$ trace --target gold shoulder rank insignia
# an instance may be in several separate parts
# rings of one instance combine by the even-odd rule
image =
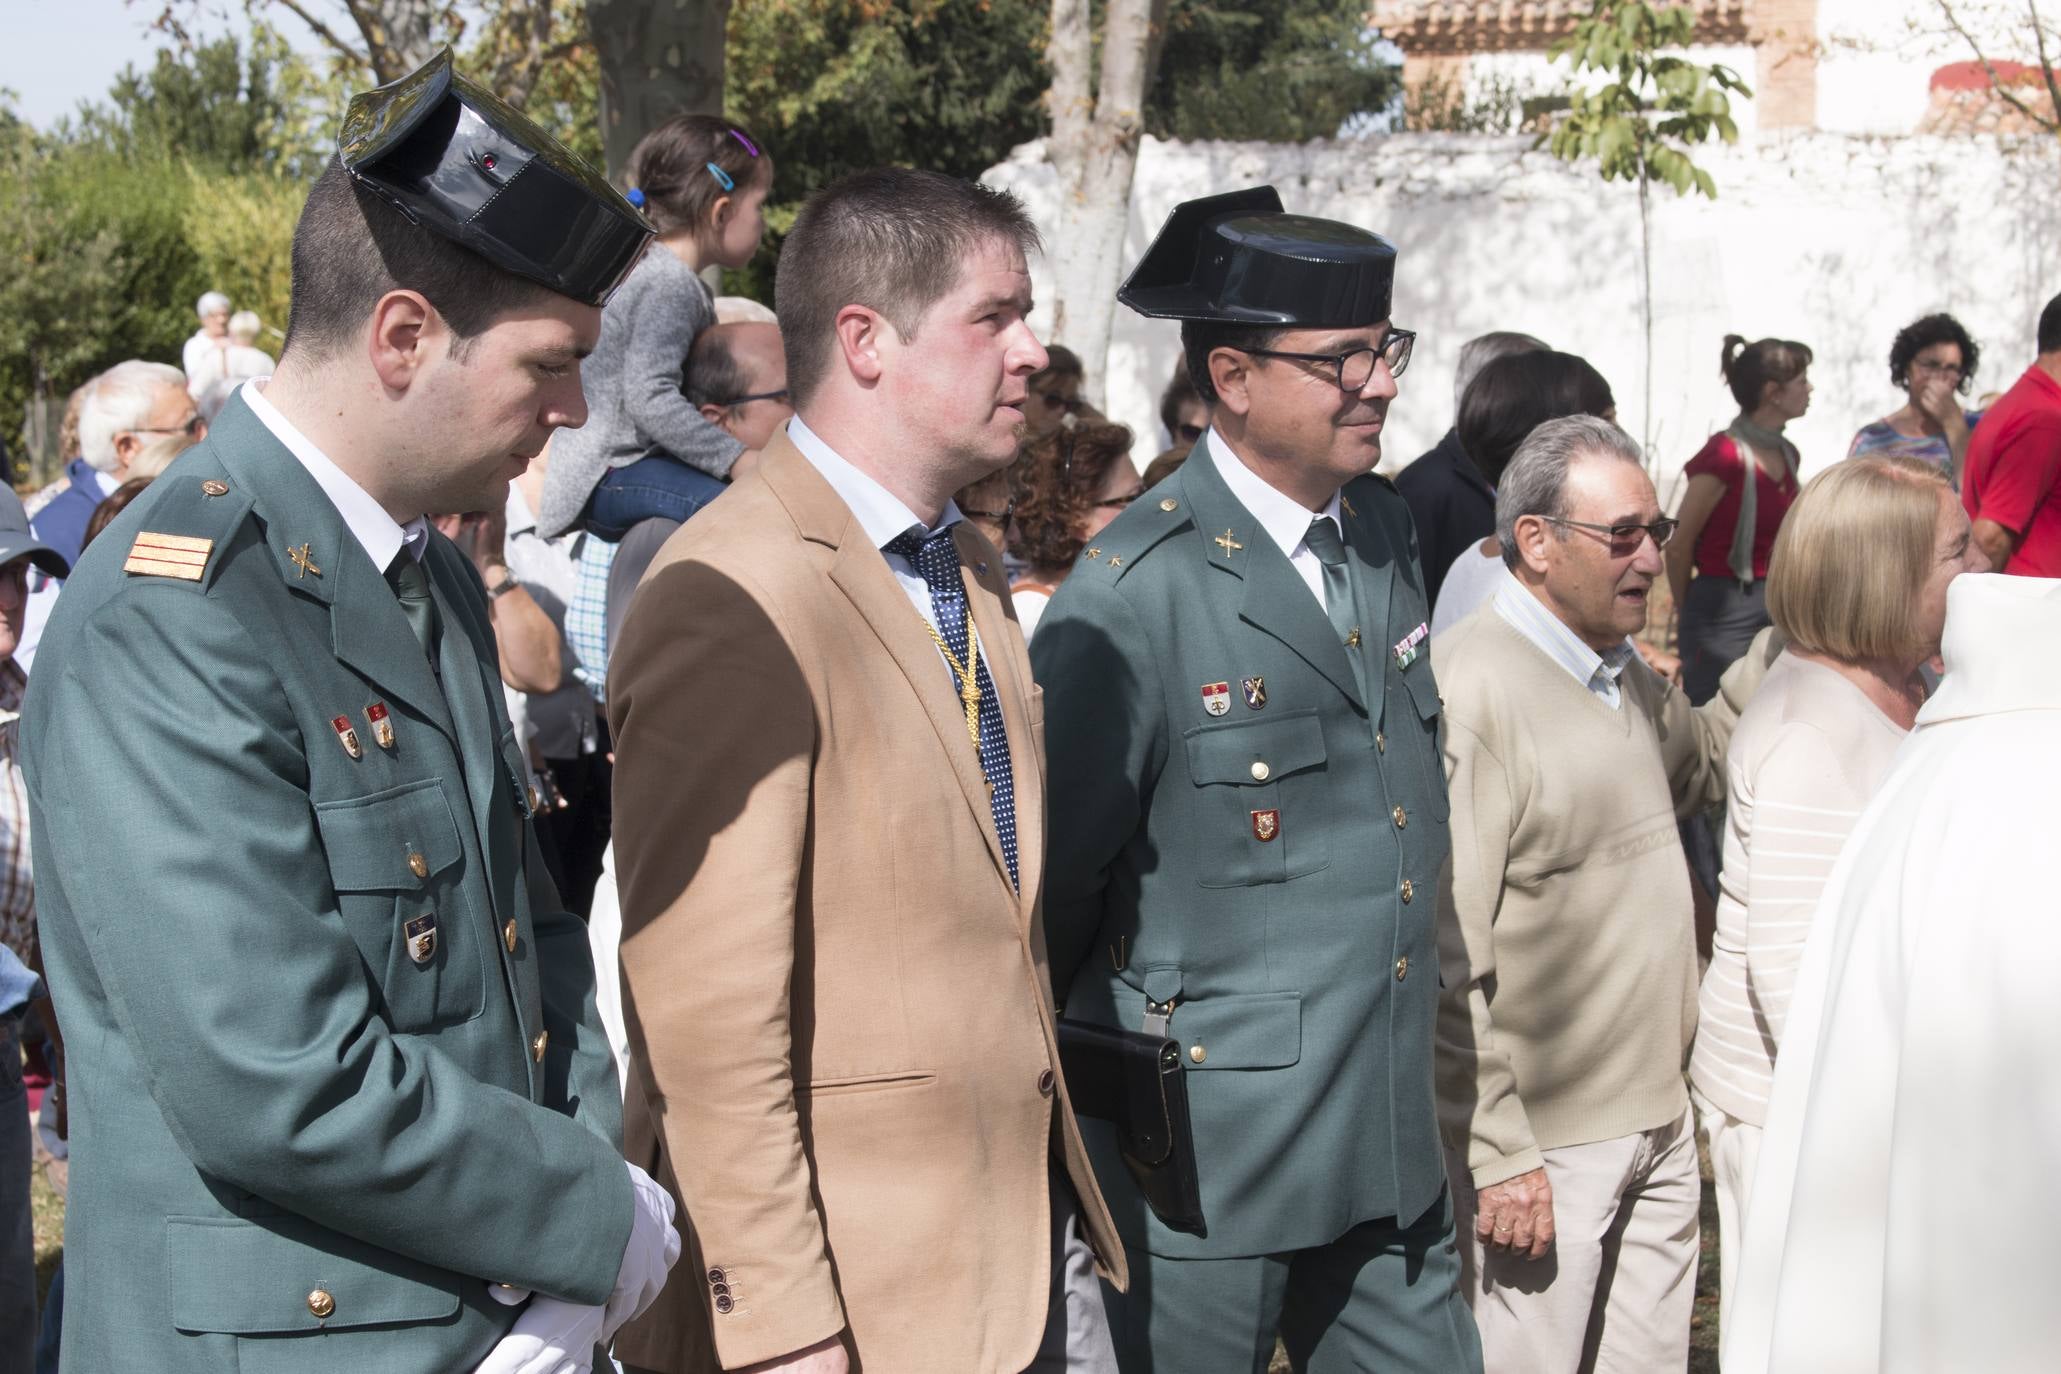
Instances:
[[[137,535],[124,565],[124,571],[133,574],[160,576],[195,581],[201,580],[214,543],[210,538],[142,532]]]

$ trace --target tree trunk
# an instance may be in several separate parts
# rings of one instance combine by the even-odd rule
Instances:
[[[636,143],[651,128],[677,112],[720,112],[724,96],[724,53],[729,0],[588,0],[587,12],[600,70],[600,113],[608,173],[620,181]]]
[[[1090,90],[1093,37],[1088,0],[1052,0],[1052,34],[1048,55],[1054,78],[1049,97],[1053,128],[1048,147],[1061,184],[1060,218],[1055,241],[1047,245],[1054,281],[1053,341],[1069,346],[1083,361],[1085,397],[1099,407],[1103,401],[1109,335],[1120,277],[1129,203],[1142,127],[1142,109],[1157,53],[1154,34],[1164,26],[1165,0],[1108,0],[1096,91]]]
[[[386,83],[399,79],[424,64],[448,41],[455,41],[456,33],[449,32],[447,6],[442,0],[344,0],[345,6],[365,42],[365,53],[379,82]]]
[[[1654,386],[1654,318],[1650,196],[1650,182],[1642,153],[1638,189],[1641,244],[1640,259],[1642,282],[1641,296],[1644,360],[1642,426],[1642,450],[1647,471],[1651,475],[1656,471],[1656,459],[1653,449],[1655,438],[1653,410]]]

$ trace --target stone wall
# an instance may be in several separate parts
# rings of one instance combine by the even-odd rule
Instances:
[[[1717,374],[1723,335],[1799,338],[1816,350],[1814,409],[1793,429],[1809,471],[1843,456],[1854,429],[1902,404],[1887,378],[1886,355],[1896,329],[1930,310],[1953,310],[1987,351],[1975,391],[2006,388],[2029,362],[2039,308],[2061,289],[2061,219],[2053,210],[2061,152],[2056,140],[1797,135],[1700,155],[1720,187],[1720,200],[1679,199],[1663,187],[1654,197],[1655,350],[1653,415],[1643,413],[1636,190],[1557,162],[1526,139],[1411,133],[1305,145],[1145,143],[1127,227],[1126,262],[1134,262],[1176,202],[1198,195],[1271,181],[1291,209],[1350,221],[1388,234],[1401,250],[1394,320],[1421,333],[1415,360],[1392,412],[1383,468],[1393,470],[1433,444],[1451,422],[1453,370],[1461,343],[1489,329],[1521,329],[1589,358],[1612,381],[1628,431],[1653,434],[1655,466],[1668,479],[1735,410]],[[1134,428],[1141,465],[1164,445],[1155,401],[1178,359],[1178,327],[1118,310],[1106,381],[1108,413]],[[1022,195],[1048,239],[1056,231],[1057,176],[1034,142],[986,176]],[[1049,275],[1034,263],[1040,297],[1049,298]]]

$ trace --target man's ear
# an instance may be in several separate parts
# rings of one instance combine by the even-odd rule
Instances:
[[[383,295],[373,309],[367,336],[368,359],[384,388],[393,393],[405,392],[430,357],[439,336],[448,336],[448,327],[425,297],[413,290],[397,289]]]
[[[1535,574],[1543,576],[1548,569],[1548,554],[1547,545],[1555,536],[1547,521],[1542,517],[1535,515],[1524,515],[1515,520],[1513,530],[1520,561]]]
[[[876,385],[882,377],[881,347],[884,335],[892,327],[878,313],[864,306],[847,305],[837,314],[834,326],[842,357],[848,370],[857,381],[868,387]]]
[[[727,430],[727,421],[729,417],[728,408],[723,406],[704,403],[697,408],[703,418],[712,425]]]
[[[1227,347],[1220,347],[1212,350],[1207,359],[1208,372],[1220,405],[1242,418],[1250,412],[1251,404],[1248,386],[1251,373],[1251,362],[1245,353]]]

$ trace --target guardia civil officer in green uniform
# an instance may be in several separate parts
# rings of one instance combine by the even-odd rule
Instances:
[[[1070,1017],[1131,1029],[1161,1026],[1182,1047],[1207,1234],[1172,1231],[1145,1206],[1102,1123],[1082,1122],[1132,1264],[1129,1295],[1104,1290],[1125,1374],[1225,1374],[1266,1369],[1279,1330],[1296,1369],[1341,1374],[1394,1370],[1462,1374],[1481,1369],[1478,1336],[1463,1302],[1434,1110],[1435,882],[1448,845],[1447,801],[1438,745],[1440,700],[1425,651],[1427,603],[1409,514],[1392,485],[1374,475],[1382,425],[1415,337],[1390,322],[1395,248],[1357,226],[1284,213],[1271,187],[1179,205],[1119,296],[1141,314],[1180,319],[1188,369],[1214,421],[1183,467],[1106,528],[1060,587],[1031,644],[1044,699],[1051,807],[1045,913],[1053,977]]]
[[[600,305],[644,246],[648,230],[630,205],[517,112],[451,71],[448,54],[397,84],[355,99],[294,233],[291,328],[275,378],[240,391],[210,431],[101,535],[75,569],[46,632],[23,714],[43,949],[68,1036],[71,1150],[63,1368],[72,1371],[412,1374],[586,1369],[596,1342],[655,1295],[678,1246],[662,1191],[619,1157],[619,1098],[595,1008],[585,933],[554,893],[532,834],[522,752],[504,711],[485,589],[465,555],[425,525],[424,514],[492,510],[553,429],[584,420],[578,362],[599,333]]]

